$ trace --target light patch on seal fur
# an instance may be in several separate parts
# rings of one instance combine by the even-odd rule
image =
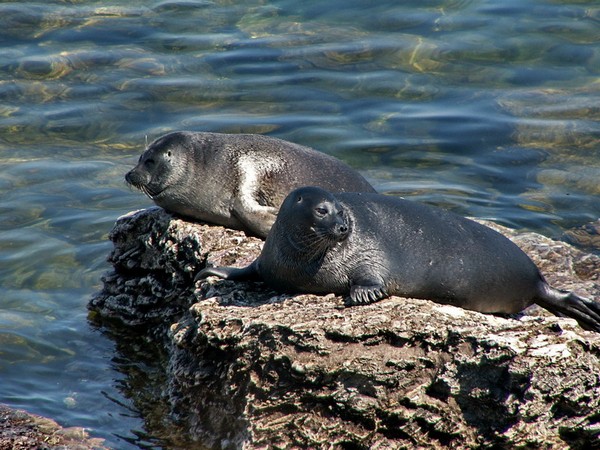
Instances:
[[[235,202],[235,210],[240,211],[244,211],[247,216],[253,215],[261,218],[261,221],[268,223],[267,232],[274,222],[277,214],[278,208],[261,205],[256,197],[261,185],[260,181],[270,172],[274,172],[282,167],[281,161],[260,161],[259,165],[254,157],[248,155],[243,155],[239,157],[237,165],[239,176],[239,185]],[[243,222],[248,223],[248,217],[239,217]]]

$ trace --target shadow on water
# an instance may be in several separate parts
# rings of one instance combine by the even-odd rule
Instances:
[[[166,371],[169,361],[163,342],[158,336],[152,338],[154,330],[149,330],[143,327],[136,328],[124,325],[118,321],[103,318],[93,312],[88,315],[89,324],[115,343],[115,354],[111,362],[112,369],[124,376],[118,382],[116,388],[131,405],[123,403],[120,399],[112,397],[106,393],[103,394],[120,407],[130,411],[132,416],[142,418],[145,431],[130,430],[129,435],[118,437],[137,448],[146,449],[154,449],[167,448],[171,450],[207,450],[204,446],[186,438],[185,426],[177,422],[167,399],[168,385]]]

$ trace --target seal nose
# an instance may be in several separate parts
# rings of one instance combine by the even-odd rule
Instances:
[[[125,174],[125,179],[128,184],[132,186],[138,187],[143,185],[147,183],[148,180],[144,179],[144,177],[134,168]]]
[[[335,235],[338,239],[342,240],[346,238],[349,232],[349,225],[347,220],[346,215],[341,207],[336,208],[336,213],[334,217],[334,222],[333,231]]]
[[[335,225],[334,230],[334,232],[337,238],[343,239],[348,235],[349,229],[348,225],[345,221],[341,220],[338,220]]]

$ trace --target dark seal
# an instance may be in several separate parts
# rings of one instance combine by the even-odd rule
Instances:
[[[199,132],[173,132],[153,141],[141,156],[137,165],[124,176],[129,184],[140,189],[158,205],[168,211],[188,218],[242,230],[261,237],[266,236],[274,221],[279,207],[289,192],[295,188],[306,185],[315,185],[334,192],[375,192],[374,188],[357,172],[339,160],[310,148],[267,136],[248,134],[226,134]]]
[[[583,328],[600,332],[600,304],[567,292],[560,291],[549,286],[531,259],[511,241],[499,233],[483,225],[441,209],[385,195],[350,193],[332,194],[317,187],[304,187],[294,191],[286,198],[260,255],[252,264],[244,268],[207,268],[198,273],[197,280],[212,275],[235,280],[263,280],[278,291],[322,294],[331,293],[347,295],[346,305],[368,304],[392,295],[425,299],[486,313],[514,314],[535,303],[560,316],[574,317]]]

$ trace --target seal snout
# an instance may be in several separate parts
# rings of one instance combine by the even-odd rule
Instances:
[[[348,223],[346,219],[342,214],[337,214],[335,222],[332,227],[332,233],[336,240],[341,241],[347,237],[349,233],[349,227]]]
[[[152,182],[150,176],[144,170],[139,170],[139,166],[138,166],[126,173],[125,180],[129,185],[134,187],[140,190],[151,199],[154,199],[160,195],[165,189],[165,187]]]
[[[135,177],[133,173],[134,171],[133,169],[125,174],[125,181],[129,184],[135,186]]]
[[[146,184],[148,180],[144,177],[136,167],[125,174],[125,178],[126,182],[132,186],[140,188]]]
[[[343,223],[345,224],[337,224],[335,230],[336,234],[341,235],[347,235],[349,230],[347,224]]]

